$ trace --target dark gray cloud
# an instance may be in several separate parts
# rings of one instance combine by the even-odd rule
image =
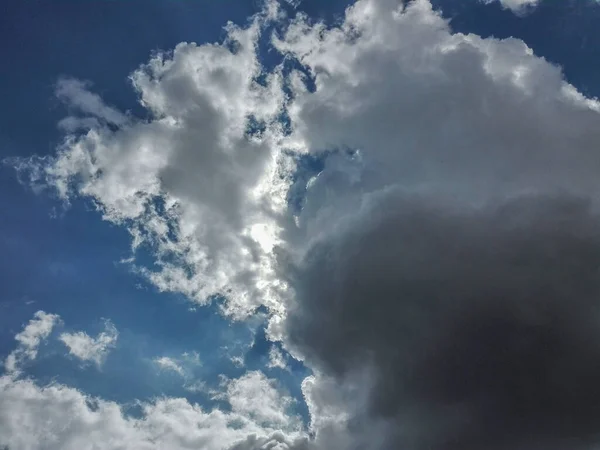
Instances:
[[[392,425],[384,448],[491,449],[560,449],[585,448],[600,431],[600,319],[599,308],[600,222],[587,200],[563,196],[528,196],[485,207],[460,207],[426,198],[393,193],[374,198],[347,228],[314,245],[301,264],[290,270],[297,295],[295,307],[290,308],[287,324],[288,339],[318,368],[340,378],[368,367],[372,372],[365,418],[355,418],[359,424],[374,419],[387,421]]]

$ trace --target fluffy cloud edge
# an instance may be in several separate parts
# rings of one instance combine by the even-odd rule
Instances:
[[[119,448],[127,448],[133,450],[146,450],[158,448],[181,450],[202,448],[207,450],[277,448],[283,449],[300,448],[306,441],[297,422],[292,419],[286,422],[284,416],[258,415],[259,423],[247,417],[245,408],[228,412],[217,410],[207,411],[198,405],[181,398],[165,398],[138,404],[142,412],[140,417],[128,415],[123,406],[117,403],[87,396],[76,389],[57,384],[40,387],[28,379],[17,380],[3,375],[0,379],[0,402],[4,406],[0,412],[0,445],[6,445],[11,449],[79,450],[84,449],[113,450]],[[257,409],[249,412],[260,411],[260,399],[254,399]],[[236,395],[245,395],[244,391],[236,391]],[[240,399],[229,398],[235,404]],[[268,423],[273,418],[276,422]]]
[[[257,450],[261,448],[294,449],[304,448],[307,438],[302,419],[290,409],[294,401],[276,380],[267,378],[262,372],[252,371],[234,379],[223,379],[219,390],[211,393],[215,397],[230,404],[229,412],[218,409],[207,410],[183,398],[163,397],[135,403],[142,415],[131,415],[128,411],[129,406],[91,396],[77,389],[58,383],[40,386],[33,379],[25,377],[19,365],[0,377],[0,446],[4,445],[11,449],[77,450],[82,449],[113,450],[120,448],[146,450],[165,447],[175,450],[196,449],[200,447],[207,450]],[[38,311],[17,336],[17,348],[9,359],[18,363],[36,358],[38,346],[50,335],[55,324],[60,321],[59,316]],[[75,333],[70,335],[78,342],[71,346],[74,355],[84,361],[96,361],[105,357],[102,353],[115,335],[112,324],[106,321],[106,330],[95,339]],[[192,365],[200,364],[198,353],[183,353],[180,360]],[[181,367],[172,359],[164,357],[157,360],[158,364],[170,370]]]
[[[102,366],[111,349],[115,348],[119,334],[113,323],[109,320],[104,320],[104,330],[95,337],[91,337],[86,333],[82,331],[71,333],[61,333],[58,338],[68,349],[70,355],[85,363],[92,362],[99,368]]]
[[[9,354],[5,360],[4,365],[6,372],[14,376],[18,375],[21,371],[21,366],[28,361],[34,360],[37,357],[38,349],[41,343],[47,339],[55,326],[60,322],[60,317],[54,314],[50,314],[40,310],[35,313],[34,316],[15,337],[18,344],[15,350]]]
[[[478,0],[484,3],[489,4],[496,2],[500,3],[504,9],[509,9],[514,13],[519,15],[524,13],[529,10],[535,7],[539,4],[541,0]]]

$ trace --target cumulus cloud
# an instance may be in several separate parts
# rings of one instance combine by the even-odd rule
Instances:
[[[14,375],[19,374],[22,364],[37,357],[38,349],[41,343],[48,338],[54,327],[58,323],[60,319],[58,315],[50,314],[40,310],[35,313],[33,317],[21,332],[14,337],[18,344],[16,349],[7,356],[4,366],[7,373]]]
[[[354,449],[583,449],[598,445],[600,357],[598,315],[600,240],[598,216],[600,104],[566,83],[559,68],[538,57],[522,42],[454,33],[427,1],[359,0],[332,29],[299,15],[272,38],[272,47],[303,65],[305,70],[263,72],[257,54],[257,39],[269,21],[282,19],[272,11],[255,17],[247,28],[230,27],[224,44],[180,44],[171,55],[159,55],[132,75],[132,83],[152,118],[116,121],[110,111],[76,88],[65,96],[78,110],[94,116],[87,132],[70,133],[54,158],[12,162],[37,185],[50,185],[65,201],[77,194],[94,199],[106,219],[129,228],[135,248],[151,246],[160,269],[138,268],[162,290],[179,291],[203,305],[214,295],[224,295],[226,312],[242,317],[264,303],[272,316],[269,333],[316,372],[302,386],[311,417],[312,448]],[[258,371],[223,384],[232,412],[225,414],[241,448],[287,448],[296,437],[296,421],[286,412],[291,403]],[[141,433],[150,419],[164,428],[152,411],[168,406],[175,418],[168,427],[190,426],[198,433],[193,417],[203,414],[188,404],[167,400],[150,405],[146,418],[126,432]],[[295,162],[306,156],[323,160],[323,169],[308,181],[294,175]],[[300,207],[286,208],[290,193],[303,192]],[[178,443],[192,443],[169,428],[155,440],[175,436]],[[20,384],[43,396],[46,391]],[[133,423],[117,414],[117,423]]]
[[[415,445],[439,448],[565,448],[597,437],[600,390],[595,380],[600,375],[599,312],[600,220],[587,203],[568,198],[528,198],[483,209],[458,207],[446,202],[440,206],[427,198],[388,193],[361,212],[351,230],[314,246],[299,270],[296,282],[299,307],[290,314],[287,328],[290,340],[323,371],[341,378],[367,366],[373,369],[362,386],[370,389],[367,407],[372,417],[395,423],[394,435],[384,449]]]
[[[94,338],[81,331],[73,333],[63,333],[59,336],[59,340],[63,342],[68,348],[71,355],[84,362],[94,362],[97,367],[101,367],[111,349],[115,347],[119,334],[115,326],[109,320],[105,320],[104,325],[104,330]]]
[[[279,287],[272,276],[270,252],[277,241],[276,218],[285,206],[284,180],[287,173],[284,157],[278,144],[282,126],[278,120],[285,99],[280,73],[264,73],[256,54],[257,41],[266,18],[273,14],[273,3],[246,28],[227,26],[227,39],[221,44],[180,43],[171,54],[158,54],[129,77],[151,119],[129,117],[107,105],[82,82],[66,79],[58,82],[56,95],[73,108],[74,113],[62,124],[70,131],[53,159],[12,160],[12,164],[32,183],[40,187],[51,186],[66,203],[74,195],[86,196],[94,201],[106,220],[127,226],[131,234],[133,251],[146,245],[155,251],[158,270],[141,267],[137,269],[162,290],[182,292],[203,305],[214,295],[227,296],[226,310],[236,315],[246,315],[262,302],[269,303]]]
[[[289,414],[289,409],[293,402],[292,398],[288,396],[281,396],[276,387],[275,381],[265,377],[263,373],[258,371],[252,371],[238,379],[231,380],[226,383],[227,387],[226,392],[222,395],[229,400],[233,411],[250,418],[254,420],[258,423],[269,424],[276,426],[286,427],[295,420],[295,426],[299,428],[301,423],[298,417]]]
[[[3,406],[0,410],[0,445],[6,445],[11,449],[78,450],[82,449],[111,450],[123,449],[142,450],[165,448],[176,450],[194,449],[223,450],[234,448],[238,450],[281,449],[300,448],[303,441],[293,429],[294,425],[278,422],[271,424],[264,420],[259,424],[238,412],[208,411],[181,398],[164,398],[151,403],[141,403],[142,413],[140,417],[127,416],[120,404],[86,396],[75,389],[57,384],[40,388],[30,380],[16,381],[7,377],[0,377],[0,402]]]
[[[207,410],[182,398],[162,398],[147,402],[137,402],[142,414],[134,416],[128,414],[126,406],[87,395],[76,389],[56,383],[44,386],[37,385],[32,378],[21,378],[21,364],[27,359],[34,359],[41,342],[49,336],[54,325],[60,320],[58,316],[39,311],[16,337],[18,345],[7,361],[7,374],[0,378],[0,448],[31,450],[65,450],[74,449],[115,450],[119,449],[146,450],[165,448],[176,450],[194,449],[219,450],[233,449],[238,450],[303,450],[307,442],[301,419],[289,409],[295,401],[277,383],[260,372],[250,372],[237,379],[224,379],[214,397],[230,404],[229,412],[218,409]],[[82,334],[68,335],[77,342],[71,346],[74,355],[85,361],[101,362],[103,355],[99,343],[103,341],[101,332],[98,339],[84,338]],[[184,353],[180,359],[190,365],[199,365],[198,353]],[[174,360],[164,357],[157,361],[168,369],[179,368]],[[117,336],[108,321],[106,335]]]
[[[303,62],[314,78],[315,92],[306,88],[299,73],[292,83],[294,99],[288,110],[294,127],[290,140],[302,151],[317,153],[338,148],[336,157],[326,161],[324,170],[308,184],[304,207],[290,232],[289,247],[280,256],[279,271],[295,290],[284,322],[275,321],[272,330],[311,366],[333,378],[339,385],[360,386],[366,394],[357,402],[341,402],[342,412],[321,431],[333,447],[352,448],[356,439],[368,437],[367,449],[413,448],[476,449],[586,448],[597,440],[600,396],[594,380],[598,375],[598,280],[599,251],[597,126],[600,122],[598,102],[585,98],[563,80],[560,69],[535,56],[521,41],[485,39],[473,35],[453,34],[427,1],[415,1],[405,8],[383,1],[361,1],[348,10],[344,24],[331,30],[299,18],[274,45]],[[312,410],[331,415],[318,395]],[[321,392],[317,378],[310,385],[313,392]]]

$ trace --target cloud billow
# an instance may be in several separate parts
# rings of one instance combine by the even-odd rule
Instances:
[[[442,448],[446,449],[515,448],[573,448],[598,434],[600,395],[600,336],[598,295],[600,291],[600,222],[587,203],[573,198],[530,198],[513,200],[487,208],[467,210],[395,193],[373,201],[350,228],[334,238],[315,244],[295,272],[296,302],[289,312],[287,328],[289,341],[318,369],[344,379],[348,374],[368,369],[369,377],[363,388],[368,391],[367,409],[371,417],[396,424],[385,448]]]
[[[285,18],[272,2],[246,29],[229,26],[227,41],[237,40],[240,46],[180,44],[171,55],[158,55],[130,77],[151,118],[147,121],[123,115],[88,92],[86,83],[62,80],[57,95],[88,116],[63,123],[65,129],[91,128],[86,133],[70,134],[54,158],[12,161],[34,183],[52,187],[65,200],[77,195],[92,198],[106,219],[130,229],[133,250],[144,244],[152,247],[158,270],[140,269],[160,290],[180,292],[202,305],[215,295],[225,296],[227,314],[245,318],[262,303],[269,309],[269,334],[314,371],[302,384],[311,419],[309,434],[293,420],[290,437],[276,429],[286,423],[285,412],[274,407],[280,397],[273,389],[268,428],[263,426],[247,395],[272,391],[260,375],[254,374],[235,395],[236,421],[249,416],[247,429],[232,431],[226,419],[217,424],[235,435],[226,444],[244,448],[504,450],[584,450],[600,444],[600,325],[599,308],[600,222],[598,218],[600,105],[565,82],[561,69],[539,58],[519,39],[504,40],[454,33],[428,1],[358,0],[337,27],[328,27],[302,16]],[[257,53],[258,36],[274,22],[284,22],[271,40],[272,48],[303,65],[305,70],[263,72]],[[323,169],[304,184],[295,162],[307,155],[323,159]],[[261,133],[247,134],[247,124],[264,123]],[[4,391],[18,392],[8,380]],[[205,439],[218,446],[214,433]],[[315,87],[307,89],[307,73]],[[293,196],[294,208],[285,204]]]

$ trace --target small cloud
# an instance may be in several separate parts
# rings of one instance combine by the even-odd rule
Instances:
[[[195,378],[194,373],[194,368],[202,365],[199,353],[194,351],[192,352],[185,352],[179,357],[172,357],[164,356],[155,358],[151,361],[158,367],[161,372],[171,372],[176,374],[183,379],[183,389],[191,393],[209,393],[210,391],[205,382]]]
[[[244,362],[244,357],[242,356],[232,356],[230,359],[234,366],[238,368],[240,368],[244,367],[245,363]]]
[[[71,78],[62,78],[57,83],[55,93],[58,98],[68,105],[83,113],[93,116],[84,118],[69,117],[60,122],[60,126],[67,130],[73,130],[82,127],[93,127],[98,125],[98,119],[116,125],[124,125],[128,120],[127,116],[114,108],[105,104],[101,97],[89,91],[90,83]]]
[[[275,368],[286,369],[287,367],[287,359],[281,350],[273,345],[269,352],[269,362],[267,367],[271,368]]]
[[[193,393],[205,393],[209,391],[209,390],[205,382],[201,381],[195,381],[193,382],[184,384],[183,388],[187,391]]]
[[[40,310],[35,313],[34,316],[24,328],[22,332],[18,333],[14,338],[18,343],[17,348],[9,354],[4,363],[5,369],[8,373],[15,375],[19,373],[21,364],[26,361],[35,359],[41,342],[47,339],[55,325],[60,321],[60,317],[54,314],[50,314]]]
[[[495,1],[499,1],[504,9],[509,9],[513,12],[517,14],[521,14],[525,12],[529,8],[536,7],[540,0],[481,0],[487,4],[492,3]]]
[[[175,372],[181,376],[185,378],[185,370],[180,364],[179,365],[175,359],[163,356],[163,357],[156,358],[152,361],[162,370],[171,371]]]
[[[154,358],[152,362],[158,366],[160,370],[175,372],[185,379],[192,378],[192,369],[202,365],[199,353],[194,351],[192,352],[185,352],[179,357],[171,357],[165,356]]]
[[[109,351],[116,346],[116,342],[118,337],[118,332],[115,326],[109,320],[105,320],[105,330],[99,334],[94,338],[81,331],[74,333],[62,333],[59,338],[69,349],[70,354],[84,362],[94,362],[99,367],[101,367]]]

